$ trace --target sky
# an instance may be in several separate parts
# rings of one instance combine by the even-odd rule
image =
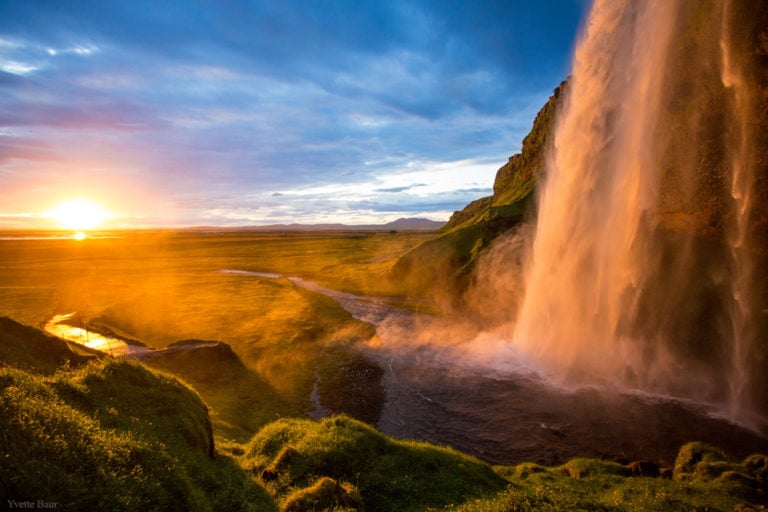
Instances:
[[[274,0],[163,1],[149,0],[2,0],[0,12],[0,228],[53,227],[50,213],[61,201],[85,197],[109,210],[109,227],[220,226],[340,222],[348,224],[383,223],[405,216],[445,220],[472,200],[491,194],[495,171],[519,148],[538,110],[568,73],[576,36],[589,5],[589,0],[320,0],[308,1]]]

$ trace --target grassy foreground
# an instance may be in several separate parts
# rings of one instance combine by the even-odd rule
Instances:
[[[556,468],[530,464],[493,468],[476,459],[449,449],[423,443],[396,441],[347,416],[336,416],[318,422],[304,419],[282,419],[266,425],[245,444],[214,438],[207,406],[194,391],[175,378],[132,361],[78,357],[61,342],[4,319],[0,336],[4,348],[0,373],[0,494],[9,507],[41,500],[61,510],[243,510],[266,511],[357,510],[380,511],[643,510],[764,510],[767,503],[768,456],[758,454],[736,462],[715,448],[693,442],[683,447],[668,478],[640,476],[658,471],[652,464],[625,465],[590,459],[576,459]],[[51,359],[19,349],[29,336],[41,337],[32,343],[58,345],[59,370],[51,371]]]

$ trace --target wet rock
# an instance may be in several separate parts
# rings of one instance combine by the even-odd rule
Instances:
[[[382,368],[373,361],[359,354],[351,353],[333,353],[326,364],[318,370],[318,397],[321,405],[333,413],[342,413],[369,424],[376,424],[379,420],[382,407],[386,399],[386,395],[382,382],[384,372]]]

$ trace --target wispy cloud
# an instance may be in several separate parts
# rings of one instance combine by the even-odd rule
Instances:
[[[76,3],[0,2],[0,174],[17,188],[0,190],[0,201],[29,212],[20,201],[38,201],[32,207],[43,208],[65,187],[88,189],[122,208],[127,219],[140,217],[149,223],[258,223],[293,217],[305,221],[349,216],[351,220],[409,213],[442,216],[490,190],[496,169],[516,150],[550,91],[567,73],[569,51],[584,5],[582,0],[561,0],[556,17],[540,3],[394,1],[390,2],[284,2],[260,0],[240,4],[85,0]],[[154,199],[131,205],[145,195]]]

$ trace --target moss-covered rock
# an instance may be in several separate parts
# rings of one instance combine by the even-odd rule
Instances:
[[[550,474],[550,469],[537,463],[525,462],[509,468],[501,468],[497,469],[497,472],[506,478],[511,479],[517,479],[524,480],[534,475],[541,476]]]
[[[720,449],[700,442],[691,442],[683,446],[679,451],[674,464],[673,474],[674,480],[693,480],[696,476],[697,467],[701,462],[708,463],[727,462],[727,457]]]
[[[243,467],[255,474],[262,474],[266,468],[275,475],[269,485],[277,500],[286,501],[295,490],[310,488],[319,480],[327,479],[326,487],[334,483],[354,482],[367,511],[394,511],[423,510],[430,507],[437,507],[502,490],[506,484],[490,467],[476,459],[448,449],[422,443],[396,441],[381,434],[371,427],[345,416],[336,416],[318,422],[294,419],[279,420],[265,427],[253,437],[241,459]]]

